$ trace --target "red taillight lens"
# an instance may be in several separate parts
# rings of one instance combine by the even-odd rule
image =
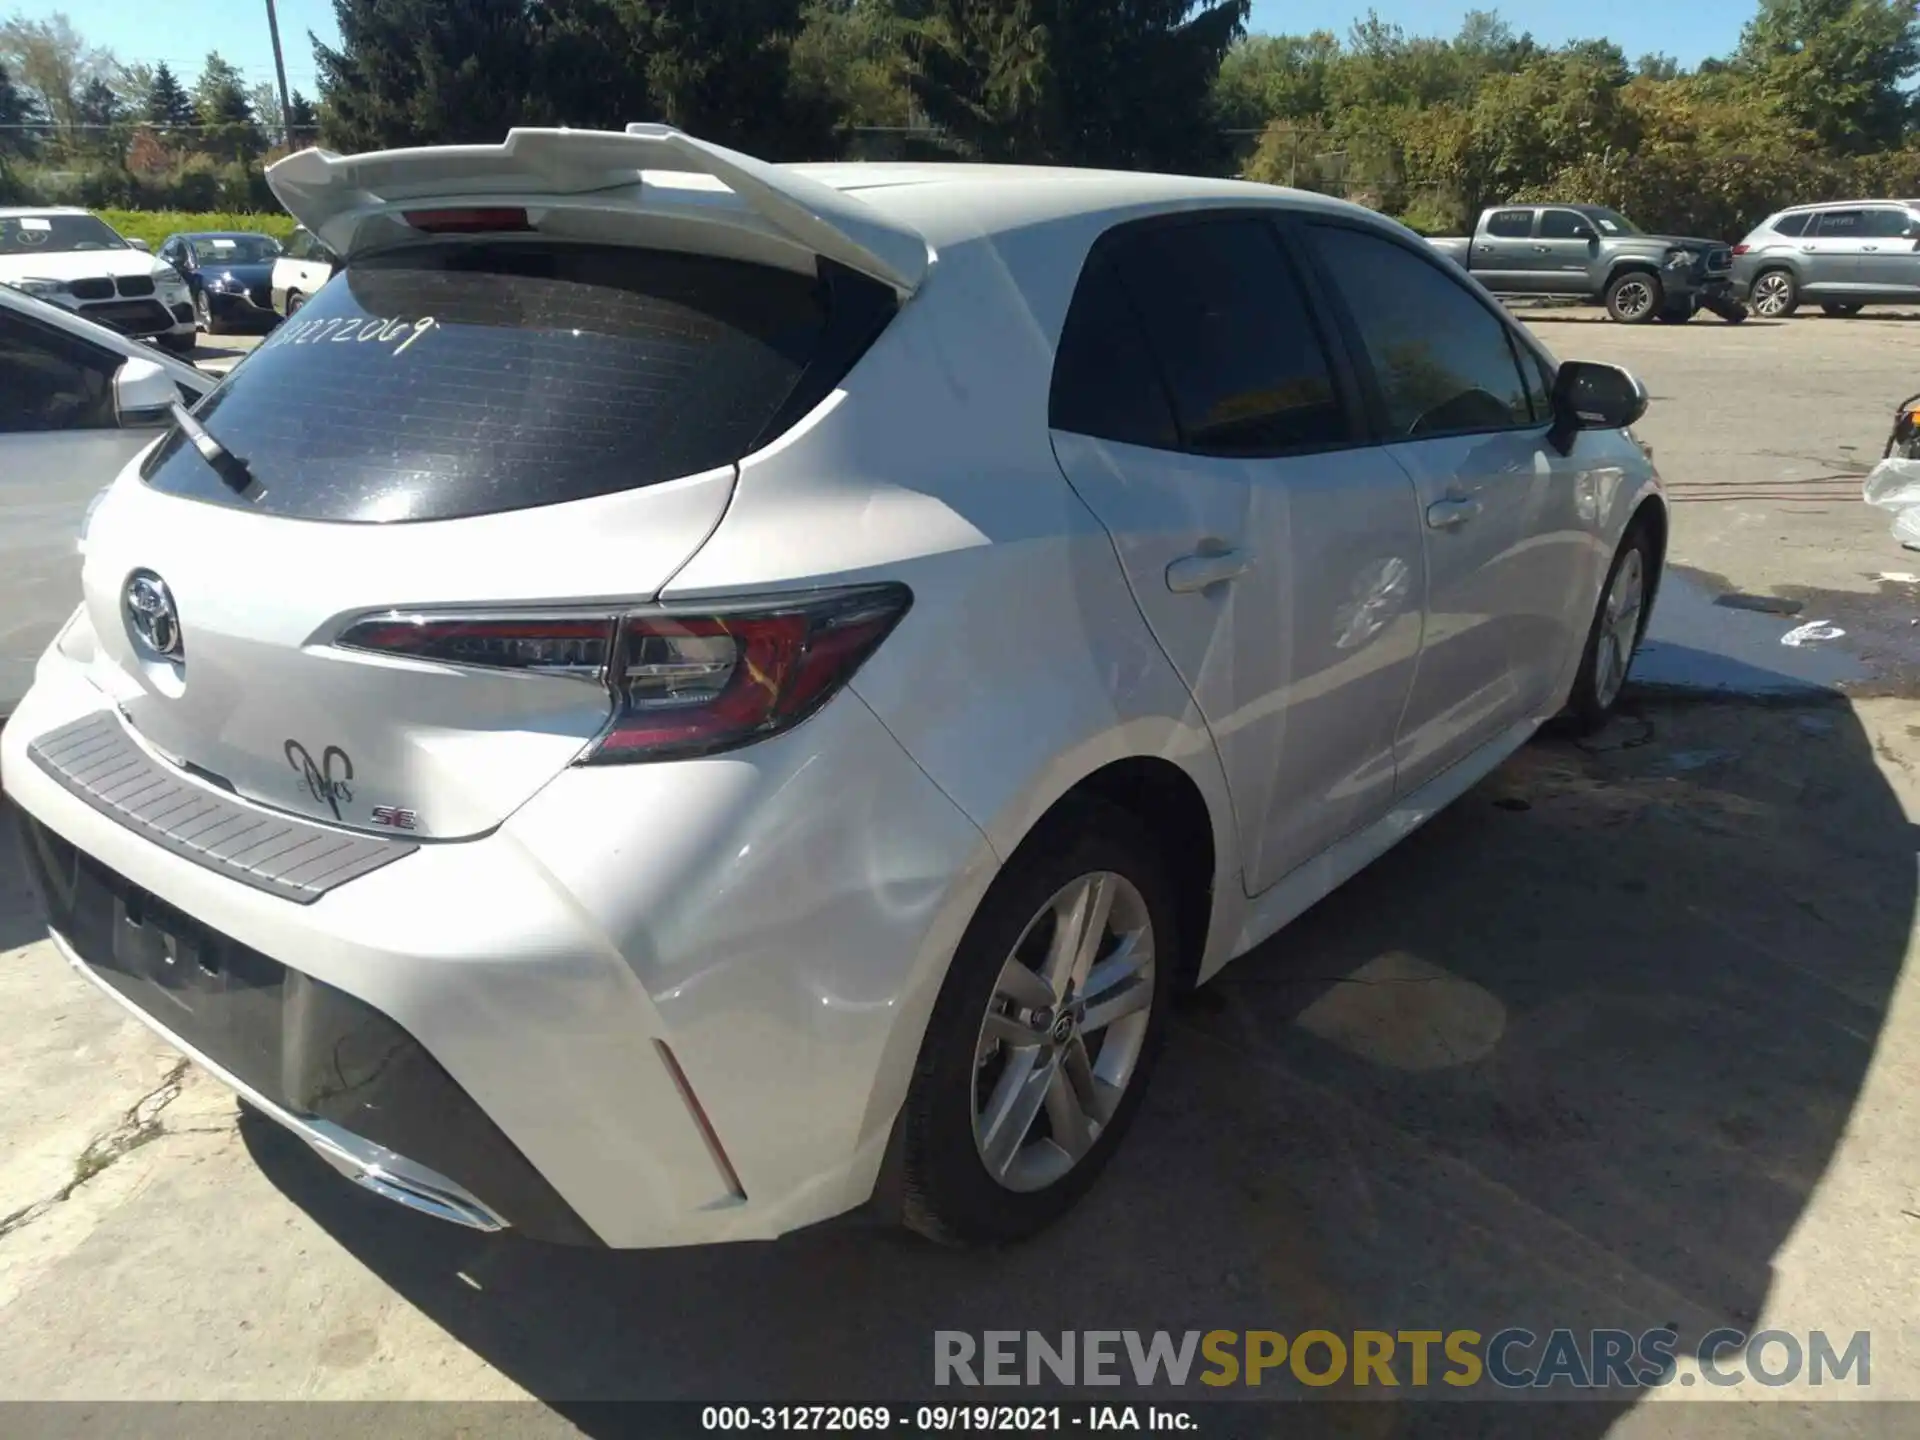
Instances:
[[[472,234],[480,233],[531,232],[534,228],[525,209],[500,207],[415,210],[404,211],[402,217],[408,226],[429,233]]]
[[[610,677],[616,708],[612,725],[587,759],[594,764],[660,759],[726,750],[792,727],[815,711],[850,678],[904,615],[911,598],[904,587],[890,585],[817,597],[785,607],[756,607],[694,615],[654,612],[626,617],[615,668]]]
[[[705,607],[696,612],[662,608],[618,615],[389,613],[363,619],[347,627],[335,644],[347,648],[454,666],[590,679],[606,687],[613,705],[609,725],[579,763],[622,763],[677,758],[734,748],[792,727],[813,713],[852,676],[904,615],[912,599],[906,587],[890,584],[795,597],[792,601]]]
[[[1742,255],[1748,252],[1750,247],[1746,243],[1737,244],[1732,247],[1731,253],[1736,256]]]

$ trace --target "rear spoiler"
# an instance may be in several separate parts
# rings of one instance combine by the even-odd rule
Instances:
[[[266,169],[270,189],[295,218],[338,254],[347,255],[361,219],[409,201],[508,196],[533,200],[629,190],[636,213],[647,210],[645,171],[702,175],[718,181],[767,226],[786,239],[911,295],[923,281],[930,263],[927,243],[917,230],[816,179],[704,141],[662,124],[632,124],[623,132],[515,127],[501,144],[422,147],[344,156],[313,147],[286,157]]]

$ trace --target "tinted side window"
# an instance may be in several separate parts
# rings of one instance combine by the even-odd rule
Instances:
[[[1085,266],[1066,320],[1056,358],[1050,402],[1050,424],[1057,429],[1140,446],[1178,449],[1179,437],[1167,396],[1136,316],[1111,262],[1097,250]]]
[[[1789,237],[1798,237],[1804,234],[1812,217],[1807,211],[1781,217],[1772,227],[1775,233]]]
[[[1865,212],[1861,233],[1865,238],[1899,238],[1906,234],[1910,221],[1905,211],[1888,208],[1877,208]]]
[[[1186,446],[1201,453],[1232,456],[1270,455],[1346,443],[1353,433],[1335,387],[1331,367],[1300,287],[1271,227],[1263,219],[1245,218],[1155,228],[1129,233],[1110,252],[1162,368]]]
[[[112,380],[119,358],[60,332],[7,313],[0,313],[0,434],[114,427]]]
[[[1382,393],[1389,431],[1394,438],[1420,438],[1528,425],[1534,421],[1527,388],[1505,325],[1467,289],[1440,268],[1391,240],[1351,228],[1314,225],[1308,227],[1318,256],[1353,317]]]
[[[1584,239],[1595,233],[1592,223],[1576,212],[1569,210],[1547,210],[1541,214],[1540,239]]]
[[[1486,227],[1487,234],[1501,238],[1526,238],[1532,231],[1533,211],[1523,210],[1498,211],[1489,216]]]
[[[1856,238],[1862,233],[1863,212],[1855,210],[1825,212],[1819,215],[1814,232],[1819,238]]]

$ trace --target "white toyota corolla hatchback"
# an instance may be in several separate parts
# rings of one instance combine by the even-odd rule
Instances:
[[[1659,576],[1668,514],[1648,456],[1630,432],[1646,393],[1618,369],[1555,361],[1460,271],[1379,215],[1333,200],[1240,182],[966,165],[774,167],[656,126],[622,133],[517,130],[501,145],[285,158],[269,172],[276,194],[347,266],[111,487],[87,534],[83,603],[46,654],[0,748],[56,941],[78,970],[357,1180],[399,1201],[472,1226],[616,1247],[771,1237],[864,1205],[956,1242],[1014,1240],[1056,1218],[1094,1182],[1141,1103],[1176,988],[1208,979],[1461,794],[1560,712],[1591,724],[1615,704]]]

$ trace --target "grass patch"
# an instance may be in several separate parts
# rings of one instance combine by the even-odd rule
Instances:
[[[296,223],[290,215],[269,213],[146,211],[103,209],[93,212],[127,239],[143,239],[156,249],[169,235],[184,231],[247,231],[268,234],[284,243],[290,238]]]

